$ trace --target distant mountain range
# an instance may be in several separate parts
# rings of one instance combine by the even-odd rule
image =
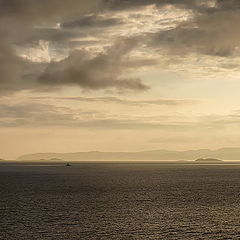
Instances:
[[[105,152],[95,151],[87,152],[65,153],[41,153],[29,154],[18,157],[17,160],[60,160],[75,161],[80,160],[78,161],[99,160],[194,160],[200,158],[215,158],[225,160],[240,160],[240,148],[223,148],[215,150],[204,149],[183,151],[156,150],[151,151],[131,152]]]

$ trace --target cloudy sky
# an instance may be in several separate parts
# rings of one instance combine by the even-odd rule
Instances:
[[[58,0],[0,0],[0,157],[10,159],[26,153],[43,152],[70,152],[95,150],[108,151],[131,151],[159,149],[168,149],[177,150],[239,146],[240,136],[240,30],[240,0]]]

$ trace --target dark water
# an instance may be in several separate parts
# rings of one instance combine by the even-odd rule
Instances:
[[[37,239],[65,240],[78,239],[90,240],[107,239],[134,239],[138,240],[159,239],[167,240],[209,239],[217,240],[230,239],[240,239],[240,165],[198,165],[143,163],[110,163],[74,164],[70,167],[66,167],[62,164],[36,166],[38,165],[19,165],[6,163],[0,165],[0,239],[6,240]]]

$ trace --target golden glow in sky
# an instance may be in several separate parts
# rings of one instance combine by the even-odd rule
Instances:
[[[10,4],[5,4],[0,12],[0,33],[3,37],[0,41],[0,106],[1,158],[15,158],[21,154],[35,152],[69,152],[94,150],[111,151],[135,151],[157,149],[171,149],[214,148],[232,146],[238,146],[240,136],[238,132],[240,115],[239,95],[240,57],[240,32],[238,25],[240,18],[240,6],[238,1],[148,1],[92,0],[88,2],[69,0],[67,5],[63,0],[52,0],[40,3],[36,0],[21,2],[15,0]]]

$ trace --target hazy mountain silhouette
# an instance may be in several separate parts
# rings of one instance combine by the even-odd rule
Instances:
[[[195,162],[204,163],[213,163],[224,162],[222,160],[213,158],[198,158],[200,159],[196,159]]]
[[[240,160],[240,148],[222,148],[217,150],[201,149],[197,150],[179,151],[159,150],[136,152],[105,152],[95,151],[87,152],[65,153],[41,153],[29,154],[18,157],[17,160],[39,160],[43,159],[48,160],[58,159],[67,160],[194,160],[200,158],[215,158],[225,160]]]

